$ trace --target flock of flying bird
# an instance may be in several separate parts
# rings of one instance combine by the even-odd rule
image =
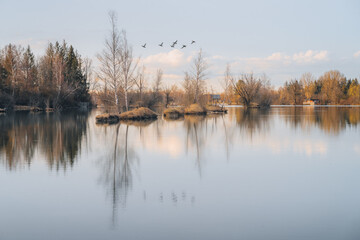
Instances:
[[[179,40],[177,40],[173,42],[170,46],[173,48],[174,48],[178,41]],[[186,45],[182,45],[181,49],[185,48],[186,47],[188,46]],[[158,46],[163,47],[163,41],[160,45],[159,43]],[[193,40],[192,39],[191,44],[197,43]],[[140,45],[144,48],[146,48],[146,43],[144,45]]]

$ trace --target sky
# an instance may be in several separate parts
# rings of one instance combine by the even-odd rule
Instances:
[[[316,78],[330,70],[338,70],[349,78],[360,77],[360,0],[304,0],[300,1],[284,0],[254,0],[250,1],[240,0],[184,0],[180,1],[166,0],[135,0],[131,1],[115,0],[65,0],[61,1],[37,0],[28,1],[22,0],[0,0],[0,49],[9,43],[20,44],[24,46],[30,45],[35,54],[39,56],[44,54],[46,46],[49,42],[65,40],[76,48],[81,56],[92,58],[96,68],[97,64],[96,55],[104,48],[104,42],[110,31],[108,12],[112,10],[118,13],[118,28],[126,30],[128,39],[132,46],[135,56],[141,59],[140,63],[146,67],[149,81],[154,77],[157,67],[164,71],[164,85],[176,84],[180,86],[185,72],[190,70],[192,61],[201,48],[209,67],[207,71],[208,88],[219,90],[226,66],[230,64],[233,75],[252,72],[256,75],[266,74],[274,87],[281,86],[287,81],[301,76],[304,72],[311,72]],[[177,39],[179,44],[171,49],[170,44]],[[146,49],[140,46],[147,42]],[[164,47],[157,46],[164,41]],[[189,44],[194,39],[196,44]],[[188,47],[179,49],[184,44]]]

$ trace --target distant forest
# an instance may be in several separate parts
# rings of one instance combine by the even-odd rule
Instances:
[[[285,85],[277,90],[274,101],[278,104],[303,104],[303,101],[313,99],[318,101],[318,103],[326,105],[331,104],[342,104],[346,105],[351,104],[360,104],[360,87],[358,79],[351,79],[347,78],[340,72],[336,70],[332,70],[327,72],[326,72],[318,78],[316,78],[310,73],[306,73],[301,76],[300,79],[294,79],[285,83]]]
[[[244,74],[237,77],[232,76],[228,67],[224,76],[225,95],[225,99],[232,103],[237,102],[247,106],[253,103],[263,105],[299,105],[308,104],[312,102],[316,104],[329,105],[355,105],[360,104],[360,87],[358,79],[351,79],[347,78],[340,72],[336,70],[329,71],[317,78],[310,73],[305,73],[299,78],[295,78],[285,82],[283,86],[276,89],[271,86],[268,78],[264,75],[257,77],[253,74]]]
[[[20,46],[9,44],[0,50],[0,108],[5,108],[10,109],[15,105],[21,105],[34,106],[42,108],[50,108],[61,109],[71,107],[77,107],[78,102],[86,102],[90,101],[90,96],[88,90],[88,83],[83,59],[71,45],[69,46],[65,41],[61,44],[58,42],[48,44],[45,55],[36,59],[29,46],[26,49]]]

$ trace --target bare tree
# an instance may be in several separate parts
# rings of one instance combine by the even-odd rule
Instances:
[[[153,91],[157,93],[160,92],[161,88],[163,75],[163,71],[161,69],[157,69],[156,76],[153,88]]]
[[[176,85],[171,85],[173,86],[167,86],[164,88],[165,98],[165,107],[169,107],[168,106],[172,100],[173,100],[171,96],[172,92],[176,90]]]
[[[156,73],[155,81],[154,82],[152,92],[152,97],[149,105],[153,105],[157,103],[161,100],[161,92],[160,94],[161,88],[163,75],[163,71],[160,69],[158,69]]]
[[[94,75],[92,60],[89,58],[84,58],[81,64],[82,66],[82,70],[89,84],[89,90],[91,91],[95,91],[99,89],[99,78],[95,76]]]
[[[139,100],[143,105],[143,93],[146,87],[145,69],[144,65],[138,72],[135,83],[138,90],[139,96]]]
[[[233,87],[235,92],[240,98],[245,107],[249,107],[253,102],[257,96],[263,84],[261,78],[256,78],[253,73],[249,73],[251,74],[242,74],[236,81],[235,78],[232,78],[231,83]]]
[[[272,89],[271,87],[270,80],[265,73],[260,76],[261,86],[257,96],[256,100],[260,107],[270,107],[271,103],[272,105],[273,97]]]
[[[186,105],[193,102],[194,96],[194,89],[192,87],[192,83],[191,78],[188,72],[185,72],[185,76],[182,85],[184,89],[186,98],[184,99],[185,101],[185,105]]]
[[[55,108],[58,108],[59,107],[59,103],[62,97],[61,95],[64,90],[68,88],[65,87],[65,73],[64,75],[65,69],[65,62],[62,56],[61,55],[56,53],[55,56],[53,64],[53,69],[55,84],[56,98],[55,96],[54,102],[53,104]]]
[[[128,111],[128,92],[133,86],[136,82],[135,74],[139,60],[140,59],[134,59],[133,55],[132,48],[128,43],[126,35],[126,32],[123,30],[121,34],[121,39],[120,58],[121,80],[121,86],[124,93],[126,111]]]
[[[194,98],[193,102],[198,104],[200,96],[204,93],[206,85],[205,86],[206,72],[208,66],[203,56],[201,48],[196,58],[194,59],[191,74],[191,80],[192,84],[191,84],[194,90]]]
[[[231,86],[232,75],[231,73],[230,64],[227,64],[226,69],[224,74],[224,78],[222,79],[221,84],[224,91],[224,101],[228,103],[230,102]]]
[[[121,85],[122,61],[122,57],[120,53],[121,51],[121,36],[116,26],[117,18],[116,12],[110,11],[109,14],[109,18],[111,26],[110,36],[105,40],[105,45],[102,53],[97,55],[97,57],[100,63],[100,70],[99,74],[100,79],[104,82],[105,88],[105,92],[107,91],[107,87],[110,87],[113,92],[113,101],[116,106],[118,111],[120,110],[119,98],[118,93],[119,95],[119,89]]]

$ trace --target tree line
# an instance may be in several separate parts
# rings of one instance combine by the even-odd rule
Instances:
[[[58,42],[48,44],[45,54],[37,58],[34,55],[30,47],[24,48],[19,45],[9,44],[0,50],[0,108],[6,108],[10,109],[15,105],[22,105],[33,106],[41,108],[53,108],[60,109],[70,107],[76,107],[78,102],[87,102],[91,99],[88,91],[89,87],[86,74],[88,65],[88,59],[82,59],[75,49],[64,41],[62,44]]]
[[[352,78],[347,78],[340,72],[336,70],[332,70],[326,72],[318,78],[316,78],[310,73],[305,73],[298,79],[293,79],[285,83],[283,87],[279,88],[275,96],[274,102],[278,104],[302,104],[304,100],[311,100],[309,99],[317,100],[321,104],[325,105],[334,104],[342,104],[346,105],[351,104],[360,104],[360,86],[357,78],[351,79]]]
[[[337,105],[341,105],[360,104],[360,85],[358,79],[353,79],[347,78],[340,72],[336,70],[331,70],[326,72],[317,79],[310,73],[303,73],[299,79],[295,78],[285,82],[284,85],[276,89],[270,85],[270,80],[264,75],[260,76],[256,76],[252,73],[248,74],[242,74],[236,77],[232,76],[229,65],[228,65],[222,81],[223,89],[223,98],[226,103],[238,103],[247,106],[256,105],[266,107],[272,104],[277,105],[301,105],[308,101],[313,101],[317,104],[328,105],[332,104]]]

